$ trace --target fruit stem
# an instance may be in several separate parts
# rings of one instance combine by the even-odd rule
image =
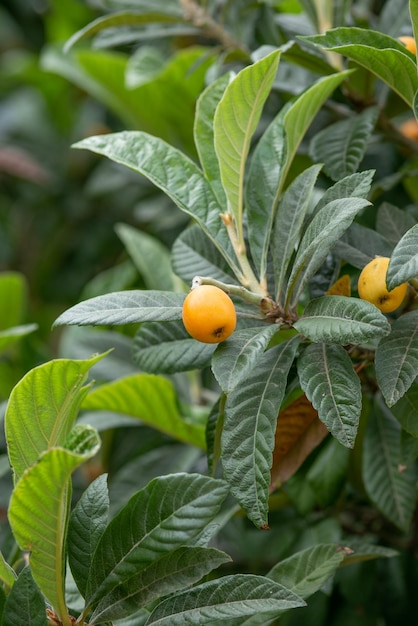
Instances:
[[[231,213],[222,213],[220,216],[225,226],[233,248],[241,269],[241,276],[238,277],[241,283],[250,290],[253,294],[257,294],[259,298],[270,299],[270,297],[266,289],[260,283],[257,279],[249,262],[247,257],[245,243],[243,240],[239,239],[235,223]]]
[[[267,313],[275,309],[275,304],[271,298],[251,291],[240,285],[233,285],[224,283],[215,279],[199,276],[195,276],[192,281],[192,289],[204,284],[216,286],[228,294],[240,297],[244,301],[259,307],[263,313]]]

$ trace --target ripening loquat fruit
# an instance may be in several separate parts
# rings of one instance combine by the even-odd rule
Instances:
[[[387,257],[376,257],[365,266],[360,274],[358,282],[358,291],[360,298],[372,303],[384,313],[389,313],[398,308],[404,299],[408,288],[408,283],[404,283],[396,287],[392,290],[388,291],[386,283],[386,279],[387,271],[390,259]]]
[[[185,298],[182,309],[182,317],[184,325],[189,334],[195,339],[201,342],[208,343],[219,343],[227,339],[234,332],[236,325],[236,313],[234,305],[230,297],[221,289],[212,285],[199,285],[191,290]]]
[[[414,117],[405,121],[400,125],[399,130],[404,136],[414,141],[418,141],[418,123]]]
[[[416,42],[413,36],[401,36],[398,38],[400,42],[404,44],[405,46],[411,53],[416,55],[417,50],[416,46]]]

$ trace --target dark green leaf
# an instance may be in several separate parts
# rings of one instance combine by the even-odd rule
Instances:
[[[235,331],[232,337],[226,342],[219,344],[213,356],[212,363],[212,368],[214,375],[220,386],[225,393],[229,393],[239,385],[242,385],[249,377],[266,349],[269,342],[273,336],[277,331],[277,327],[270,325],[261,329],[257,327]]]
[[[46,605],[42,594],[32,578],[31,572],[29,567],[25,567],[20,574],[7,598],[5,605],[3,621],[1,622],[2,626],[16,626],[19,624],[27,626],[47,626]]]
[[[196,474],[174,474],[156,478],[132,497],[128,503],[112,520],[101,537],[93,559],[87,589],[87,603],[95,605],[117,588],[121,580],[127,581],[130,577],[168,553],[184,545],[193,545],[194,540],[217,513],[228,492],[228,487],[225,482]]]
[[[318,46],[327,50],[338,52],[357,62],[385,82],[411,107],[418,87],[418,77],[413,55],[407,51],[403,44],[389,36],[367,28],[342,27],[330,30],[326,34],[307,37],[303,38]]]
[[[379,207],[376,220],[376,230],[390,243],[395,246],[408,230],[416,224],[416,220],[408,213],[404,210],[402,210],[388,202],[383,202]]]
[[[220,217],[223,207],[219,206],[216,196],[209,182],[195,163],[180,151],[159,138],[139,131],[123,131],[119,133],[90,137],[77,143],[74,147],[91,151],[105,156],[145,176],[155,185],[167,194],[180,209],[195,219],[225,257],[230,265],[238,271],[227,232]]]
[[[109,509],[109,500],[106,475],[102,475],[90,484],[77,503],[71,515],[69,524],[67,545],[69,562],[72,573],[80,593],[84,596],[91,563],[96,546],[107,524]]]
[[[301,386],[317,411],[320,418],[334,437],[346,447],[353,447],[355,442],[361,410],[362,401],[360,380],[355,372],[350,357],[342,346],[322,344],[309,344],[298,360],[298,372]]]
[[[418,311],[409,311],[394,322],[391,333],[380,341],[376,351],[375,361],[377,381],[388,406],[392,406],[404,395],[416,378],[418,366]]]
[[[193,279],[196,275],[209,277],[228,284],[237,284],[236,279],[228,272],[229,268],[224,258],[198,225],[195,224],[183,231],[173,244],[171,261],[174,272],[188,284],[191,285]]]
[[[269,487],[277,417],[286,387],[288,373],[293,361],[299,341],[297,337],[266,351],[258,361],[256,370],[245,384],[236,387],[227,397],[222,435],[222,460],[225,476],[231,486],[231,492],[256,526],[261,527],[267,525]]]
[[[198,342],[190,337],[181,322],[165,322],[164,324],[150,322],[142,324],[134,339],[133,354],[134,360],[143,371],[156,374],[169,374],[201,368],[208,366],[216,345]]]
[[[367,543],[361,539],[355,538],[347,538],[346,543],[347,547],[354,552],[345,555],[343,566],[375,559],[378,558],[392,558],[399,555],[399,552],[393,549],[387,547]]]
[[[335,544],[317,544],[293,555],[281,561],[270,570],[266,576],[271,579],[283,585],[288,589],[304,599],[305,599],[320,589],[341,564],[344,559],[344,553],[341,547]]]
[[[413,382],[407,392],[391,407],[391,411],[406,432],[414,437],[418,438],[418,383]]]
[[[301,230],[308,210],[311,205],[311,194],[322,166],[312,166],[304,171],[290,184],[279,203],[275,220],[274,237],[272,244],[275,279],[276,296],[279,300],[284,285],[289,263],[301,234]]]
[[[89,621],[90,624],[101,623],[105,620],[116,620],[134,613],[139,607],[147,605],[160,598],[180,591],[198,581],[212,570],[230,560],[226,554],[212,548],[189,547],[185,546],[176,549],[164,554],[137,572],[126,569],[126,577],[121,576],[120,584],[114,587],[109,593],[104,596],[95,609]]]
[[[299,246],[288,283],[286,301],[292,305],[296,304],[303,288],[318,270],[334,245],[347,229],[360,211],[370,204],[367,200],[353,197],[344,199],[333,200],[320,209],[313,217],[306,230]]]
[[[270,615],[272,619],[287,610],[304,605],[304,601],[281,585],[263,577],[246,574],[236,574],[205,583],[163,601],[153,611],[147,624],[158,626],[186,626],[192,624],[199,625],[224,626],[237,626],[242,623],[243,618],[253,615],[265,614]]]
[[[416,497],[416,473],[415,466],[411,466],[405,469],[400,467],[400,427],[398,423],[382,401],[378,401],[370,415],[364,441],[363,478],[366,491],[370,499],[382,514],[405,532],[409,527],[415,507]]]
[[[294,328],[314,342],[336,343],[346,345],[351,343],[360,344],[370,339],[386,336],[390,333],[391,327],[386,317],[373,305],[367,301],[345,296],[323,296],[310,302],[305,309],[303,316],[294,324]]]
[[[373,229],[364,226],[356,222],[354,222],[334,247],[332,252],[336,257],[349,263],[360,270],[371,260],[376,256],[391,256],[392,247],[388,241]]]
[[[147,291],[134,290],[130,291],[117,292],[95,297],[75,305],[60,315],[54,324],[59,325],[69,324],[88,325],[117,325],[147,321],[172,321],[181,319],[182,306],[184,299],[184,294],[164,291]]]
[[[387,284],[389,291],[402,283],[414,278],[418,275],[418,223],[407,231],[395,247],[391,257],[387,273]]]
[[[357,114],[352,117],[335,123],[325,128],[315,135],[310,145],[310,152],[314,161],[324,163],[324,172],[334,180],[338,180],[345,176],[356,172],[366,152],[378,115],[378,107],[369,107],[361,113]]]

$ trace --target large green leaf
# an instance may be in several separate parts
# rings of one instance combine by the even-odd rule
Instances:
[[[293,361],[300,340],[296,337],[268,350],[258,360],[256,369],[244,384],[237,386],[227,397],[222,435],[222,460],[225,477],[231,485],[231,492],[256,526],[264,528],[267,524],[269,487],[277,417],[286,388],[287,376]]]
[[[405,393],[416,378],[418,367],[418,311],[414,310],[405,314],[395,321],[392,327],[391,333],[380,341],[376,351],[375,362],[377,382],[389,407],[395,404]]]
[[[334,437],[346,447],[354,447],[362,405],[360,380],[355,372],[350,357],[342,346],[320,343],[308,345],[299,358],[297,363],[300,383],[302,388],[318,413],[319,417]]]
[[[363,171],[349,175],[339,180],[331,186],[326,189],[315,207],[315,211],[317,212],[323,207],[335,200],[349,197],[366,198],[370,191],[375,170],[365,170]]]
[[[85,38],[90,37],[106,29],[142,25],[157,22],[176,22],[182,20],[182,13],[179,7],[177,12],[172,11],[164,12],[160,11],[148,12],[119,12],[98,18],[82,29],[78,31],[70,38],[66,44],[66,51],[77,42]]]
[[[35,464],[42,453],[51,448],[64,445],[76,419],[82,401],[88,390],[88,386],[84,386],[90,368],[100,360],[104,355],[85,360],[77,361],[66,359],[57,359],[41,365],[29,371],[12,390],[5,415],[5,428],[10,462],[17,482],[27,468]]]
[[[418,438],[418,383],[414,381],[408,390],[395,404],[391,406],[391,411],[401,425],[403,429],[413,437]]]
[[[141,325],[134,339],[133,352],[133,359],[143,371],[156,374],[172,374],[177,372],[193,370],[209,366],[216,345],[197,342],[188,333],[181,322],[167,322],[163,324],[148,322]]]
[[[290,261],[294,253],[295,247],[300,237],[303,223],[312,201],[311,197],[321,166],[316,165],[306,169],[291,183],[281,198],[277,209],[272,246],[273,254],[273,262],[275,274],[275,280],[276,298],[280,299]]]
[[[310,302],[305,309],[303,315],[294,325],[298,332],[315,342],[337,343],[343,345],[347,345],[351,343],[360,344],[370,339],[382,337],[390,333],[391,327],[386,317],[373,305],[367,301],[345,296],[323,296]]]
[[[364,485],[369,498],[382,513],[399,528],[405,532],[408,528],[415,508],[416,498],[416,468],[412,465],[407,468],[400,468],[400,426],[381,400],[376,402],[374,410],[370,414],[364,441],[363,472]]]
[[[418,223],[407,231],[395,247],[392,254],[389,265],[386,278],[388,289],[391,290],[402,283],[418,276]]]
[[[256,576],[248,574],[237,574],[204,583],[190,590],[175,595],[163,601],[155,608],[147,622],[147,626],[186,626],[192,624],[198,625],[225,626],[237,626],[242,623],[244,617],[263,614],[272,618],[277,617],[285,611],[305,604],[303,600],[281,585],[261,576]]]
[[[401,238],[405,235],[407,231],[417,223],[413,216],[405,210],[403,210],[388,202],[384,202],[379,206],[376,218],[376,230],[381,235],[392,245],[396,246]]]
[[[71,475],[73,471],[97,452],[100,444],[97,433],[88,427],[82,426],[77,429],[76,442],[72,441],[71,445],[72,449],[52,448],[42,454],[37,463],[26,470],[16,485],[11,497],[9,509],[9,520],[14,535],[21,549],[30,551],[30,562],[33,578],[62,621],[67,614],[64,591],[65,579],[65,543],[71,494]]]
[[[216,280],[229,284],[237,284],[236,280],[230,272],[230,270],[224,258],[218,250],[197,224],[193,224],[188,228],[184,230],[174,242],[171,252],[171,259],[173,271],[188,284],[191,284],[193,279],[196,275],[210,277]]]
[[[109,498],[107,484],[107,476],[103,474],[90,484],[78,501],[72,512],[69,523],[67,546],[69,563],[75,581],[80,592],[84,597],[93,554],[98,542],[107,525],[109,510]]]
[[[408,105],[412,108],[415,94],[418,89],[418,80],[416,63],[413,55],[406,50],[405,46],[395,39],[382,33],[364,28],[352,28],[341,27],[329,31],[323,35],[308,36],[303,38],[315,45],[327,50],[341,53],[367,69],[391,87]]]
[[[342,177],[356,172],[366,152],[378,115],[378,107],[368,107],[362,112],[357,114],[352,117],[335,123],[325,128],[315,135],[310,145],[310,152],[314,161],[324,163],[324,172],[334,180],[338,180]]]
[[[169,250],[156,238],[146,233],[126,224],[117,224],[115,228],[126,249],[140,273],[148,289],[152,289],[164,291],[169,291],[174,290],[175,283],[171,268]]]
[[[154,479],[147,486],[136,493],[108,525],[99,542],[94,555],[87,587],[87,605],[96,605],[109,594],[114,592],[123,580],[126,584],[131,577],[181,546],[191,545],[218,512],[220,507],[228,492],[228,487],[225,482],[196,474],[172,474]]]
[[[282,184],[282,170],[285,164],[287,147],[282,111],[270,124],[260,138],[253,152],[246,182],[245,193],[246,210],[248,223],[248,238],[252,257],[261,279],[265,279],[267,268],[267,260],[271,234],[277,205],[280,196]]]
[[[264,104],[269,94],[277,72],[281,52],[277,50],[239,72],[226,88],[223,96],[216,109],[214,119],[214,144],[218,159],[221,178],[228,201],[228,211],[233,215],[238,233],[239,241],[244,242],[242,217],[243,217],[243,202],[245,167],[250,148],[251,140],[259,122]]]
[[[120,325],[148,321],[167,321],[180,320],[184,298],[184,294],[164,291],[148,290],[149,291],[133,290],[112,293],[94,297],[75,305],[60,315],[54,323],[56,325],[72,324],[83,325]]]
[[[288,282],[286,297],[286,305],[294,306],[297,302],[302,290],[320,267],[334,245],[348,228],[358,213],[371,203],[364,199],[353,197],[331,201],[319,210],[314,216],[308,226],[300,243]]]
[[[0,272],[0,301],[8,305],[0,307],[0,332],[21,324],[25,310],[27,295],[27,286],[24,276],[18,272],[7,271],[9,272]]]
[[[89,620],[90,625],[96,624],[129,616],[141,606],[145,606],[162,597],[181,591],[186,587],[198,581],[212,570],[230,560],[226,554],[216,549],[184,546],[162,555],[154,561],[135,572],[131,564],[120,576],[124,584],[116,585],[109,593],[105,595],[94,610]]]
[[[269,342],[277,330],[277,326],[271,325],[261,329],[257,328],[252,328],[235,331],[232,337],[226,342],[221,343],[216,350],[212,360],[212,370],[220,386],[225,393],[228,393],[238,386],[243,384],[251,374],[258,361],[263,355]]]
[[[194,138],[200,161],[203,170],[206,176],[211,183],[221,207],[227,208],[227,200],[225,191],[222,185],[218,159],[215,151],[214,138],[214,118],[216,109],[228,85],[232,79],[232,74],[226,73],[210,84],[202,93],[198,99],[196,105],[194,128]]]
[[[76,143],[74,147],[88,150],[105,156],[116,162],[126,166],[145,176],[155,185],[167,194],[180,209],[195,219],[228,261],[232,268],[236,268],[236,264],[230,241],[223,223],[220,217],[223,207],[219,206],[217,198],[209,182],[195,163],[179,150],[157,137],[138,131],[122,131],[122,132],[88,138]]]
[[[341,564],[344,559],[345,554],[340,545],[333,544],[317,544],[282,560],[269,571],[266,576],[277,582],[279,582],[287,588],[302,598],[305,599],[320,589]]]
[[[20,624],[27,626],[47,626],[46,604],[41,592],[34,581],[29,567],[25,567],[21,572],[6,600],[3,619],[1,623],[4,626],[16,626]]]
[[[83,401],[82,408],[87,410],[100,411],[105,410],[138,418],[142,422],[167,434],[176,439],[205,449],[204,429],[202,425],[185,421],[179,411],[176,393],[173,384],[168,379],[150,374],[141,373],[122,378],[110,383],[105,384],[91,392]]]

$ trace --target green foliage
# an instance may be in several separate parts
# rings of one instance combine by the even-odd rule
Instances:
[[[22,144],[24,169],[0,149],[0,171],[24,180],[9,180],[0,198],[7,207],[16,190],[35,208],[33,239],[22,266],[30,268],[29,283],[13,259],[12,220],[0,211],[0,258],[7,270],[0,274],[0,388],[5,437],[0,439],[0,511],[8,509],[0,528],[0,623],[126,626],[184,624],[247,626],[310,623],[321,626],[372,624],[416,623],[417,612],[411,591],[417,580],[414,561],[418,439],[417,345],[418,215],[416,188],[418,142],[404,131],[403,122],[417,118],[417,59],[397,37],[418,32],[416,1],[387,0],[375,10],[356,0],[200,2],[193,0],[101,0],[73,15],[70,1],[53,4],[52,16],[44,18],[47,34],[36,71],[29,54],[19,69],[10,62],[6,93],[16,78],[38,88],[49,115],[39,113]],[[186,290],[212,284],[230,294],[237,314],[236,331],[222,344],[204,344],[189,336],[181,320]],[[376,255],[391,257],[386,282],[388,290],[408,282],[407,296],[396,310],[386,315],[356,292],[360,270]],[[41,165],[40,153],[61,154],[63,134],[66,148],[75,140],[69,161]],[[54,294],[53,306],[40,321],[33,313],[39,294]],[[66,182],[61,193],[49,189],[52,171]],[[11,96],[6,108],[24,120],[24,95],[15,109]],[[36,219],[53,196],[53,221]],[[55,343],[40,348],[53,320]],[[13,20],[19,8],[2,11]],[[25,225],[26,207],[15,222]]]

